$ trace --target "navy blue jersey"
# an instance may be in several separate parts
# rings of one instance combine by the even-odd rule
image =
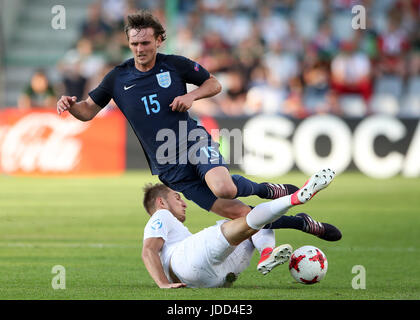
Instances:
[[[155,66],[147,72],[141,72],[135,67],[133,58],[128,60],[116,67],[108,73],[98,87],[88,94],[96,104],[103,108],[113,99],[125,116],[133,129],[145,152],[152,174],[159,174],[166,171],[179,161],[179,150],[189,146],[188,137],[180,136],[184,129],[188,132],[198,128],[204,129],[198,126],[196,121],[190,118],[188,112],[173,112],[169,106],[175,97],[187,94],[186,84],[190,83],[199,86],[210,77],[210,73],[198,64],[184,57],[175,55],[166,55],[157,53]],[[169,163],[163,163],[159,157],[159,147],[170,140],[166,130],[171,130],[176,136],[176,144],[172,139],[170,148],[176,148],[176,160],[169,156],[164,159],[170,159]]]

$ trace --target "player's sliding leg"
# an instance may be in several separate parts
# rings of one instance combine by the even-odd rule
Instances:
[[[292,194],[264,203],[259,204],[248,213],[245,218],[240,218],[227,222],[222,225],[222,232],[227,240],[232,245],[236,245],[248,238],[254,235],[266,225],[276,220],[287,212],[290,207],[304,203],[311,199],[315,194],[329,185],[334,177],[334,172],[329,169],[324,169],[314,175],[307,181],[303,187]],[[262,272],[267,273],[275,266],[282,262],[282,258],[287,257],[284,250],[281,249],[268,252],[261,251],[267,256],[259,264],[259,268]],[[230,202],[241,203],[237,200],[217,199],[210,210],[225,216],[218,211],[223,211],[223,205]],[[300,201],[292,201],[292,197],[296,198],[300,195]]]
[[[257,205],[246,217],[246,222],[249,227],[255,230],[259,230],[274,220],[279,220],[279,217],[286,213],[292,206],[291,199],[291,195],[287,196]],[[258,263],[257,268],[258,271],[265,275],[271,271],[276,266],[288,261],[292,252],[292,249],[290,245],[286,245],[285,247],[275,248],[268,247],[262,251],[261,257]]]
[[[254,238],[258,238],[259,234],[266,229],[270,229],[293,228],[316,236],[324,240],[331,241],[336,241],[340,240],[342,236],[340,230],[334,226],[329,224],[320,222],[313,220],[310,216],[305,213],[300,213],[295,216],[286,216],[284,215],[275,221],[266,225],[257,233],[252,237],[252,241],[255,243]],[[269,272],[275,267],[288,261],[292,252],[292,249],[290,245],[284,245],[274,248],[274,244],[271,246],[268,245],[262,250],[260,259],[257,266],[257,270],[263,274],[267,274]]]
[[[284,263],[288,261],[292,253],[292,247],[288,244],[275,247],[275,239],[274,232],[272,238],[266,233],[267,229],[262,229],[255,233],[251,238],[253,244],[255,248],[264,248],[263,250],[259,250],[261,255],[260,260],[258,264],[258,269],[261,273],[266,274],[275,267]]]
[[[246,220],[249,227],[256,230],[263,228],[267,223],[274,221],[287,212],[290,207],[304,203],[311,199],[315,194],[329,185],[333,179],[335,174],[331,169],[324,169],[314,175],[307,181],[303,187],[291,195],[287,196],[265,203],[258,205],[247,215]],[[257,270],[264,274],[268,273],[277,265],[285,262],[280,258],[287,257],[286,248],[271,250],[268,248],[264,250],[257,267]],[[303,216],[301,215],[307,225],[309,224],[313,224],[314,220],[307,219],[309,215]],[[295,201],[297,197],[299,201]]]
[[[246,216],[235,219],[222,224],[222,231],[227,241],[232,245],[237,245],[246,239],[254,235],[266,225],[276,220],[283,215],[293,206],[301,204],[303,202],[293,202],[292,199],[298,193],[304,192],[306,194],[308,190],[311,191],[311,196],[308,195],[308,200],[313,197],[313,195],[329,185],[334,177],[333,173],[328,180],[326,177],[323,181],[319,179],[319,172],[312,177],[308,181],[303,188],[297,190],[294,194],[285,196],[271,201],[259,204],[249,212]],[[217,199],[212,208],[213,211],[215,205],[224,199]],[[325,169],[322,173],[327,172]]]
[[[341,239],[342,235],[339,229],[330,224],[316,221],[306,213],[300,213],[295,216],[281,216],[280,218],[273,222],[264,226],[264,229],[271,229],[290,228],[299,230],[316,236],[324,240],[331,241],[337,241]],[[307,201],[315,195],[319,191],[328,186],[331,182],[335,175],[335,172],[330,169],[323,169],[311,177],[302,188],[293,193],[292,200],[293,204],[300,204]],[[298,200],[300,196],[301,200]]]
[[[283,215],[293,206],[302,204],[312,199],[315,194],[328,186],[332,181],[335,175],[334,171],[330,169],[323,169],[315,174],[306,182],[304,186],[291,195],[289,195],[264,203],[259,204],[253,209],[249,213],[246,217],[246,221],[251,228],[255,230],[260,230],[266,225],[276,220]]]
[[[275,237],[274,233],[267,233],[268,229],[261,229],[255,234],[251,238],[252,242],[254,246],[260,253],[259,271],[264,274],[269,273],[265,270],[271,270],[278,265],[280,265],[288,261],[292,253],[292,247],[288,244],[275,247]]]
[[[264,275],[270,272],[273,268],[286,262],[287,262],[292,254],[293,250],[292,246],[289,244],[283,244],[273,249],[269,248],[265,249],[262,254],[259,262],[257,266],[257,270]]]
[[[251,208],[239,200],[237,199],[222,199],[218,198],[214,203],[210,210],[224,217],[229,218],[233,220],[241,217],[245,217],[251,210]],[[273,228],[260,229],[256,234],[252,235],[252,241],[255,247],[261,255],[261,257],[267,253],[272,251],[275,246],[275,236]],[[299,220],[303,220],[300,217]]]
[[[255,234],[251,237],[252,242],[254,246],[259,252],[262,256],[265,250],[267,249],[271,249],[275,247],[275,243],[276,243],[274,231],[273,229],[261,229]]]
[[[335,172],[329,168],[327,169],[323,169],[316,173],[306,182],[304,186],[294,193],[292,195],[292,204],[295,205],[306,203],[308,201],[318,192],[327,187],[335,177]]]

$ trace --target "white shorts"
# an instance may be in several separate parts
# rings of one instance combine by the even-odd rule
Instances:
[[[180,281],[186,283],[188,287],[196,288],[199,287],[219,287],[224,285],[226,281],[226,275],[230,273],[237,275],[247,268],[252,257],[254,246],[250,240],[246,240],[237,246],[230,245],[222,233],[220,225],[216,225],[205,229],[189,237],[178,244],[173,253],[171,259],[171,268]]]

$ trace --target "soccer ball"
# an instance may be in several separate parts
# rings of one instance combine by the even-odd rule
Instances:
[[[320,249],[313,246],[307,245],[299,248],[294,251],[290,259],[289,264],[289,269],[292,276],[297,282],[304,284],[313,284],[321,281],[325,276],[327,271],[328,265],[327,259],[324,253]]]

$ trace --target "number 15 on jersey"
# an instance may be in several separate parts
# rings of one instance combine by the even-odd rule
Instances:
[[[143,96],[141,99],[144,104],[144,105],[147,115],[149,115],[151,114],[150,110],[151,111],[154,113],[158,113],[160,110],[160,104],[158,100],[155,98],[157,98],[157,94],[153,94],[148,96]]]

